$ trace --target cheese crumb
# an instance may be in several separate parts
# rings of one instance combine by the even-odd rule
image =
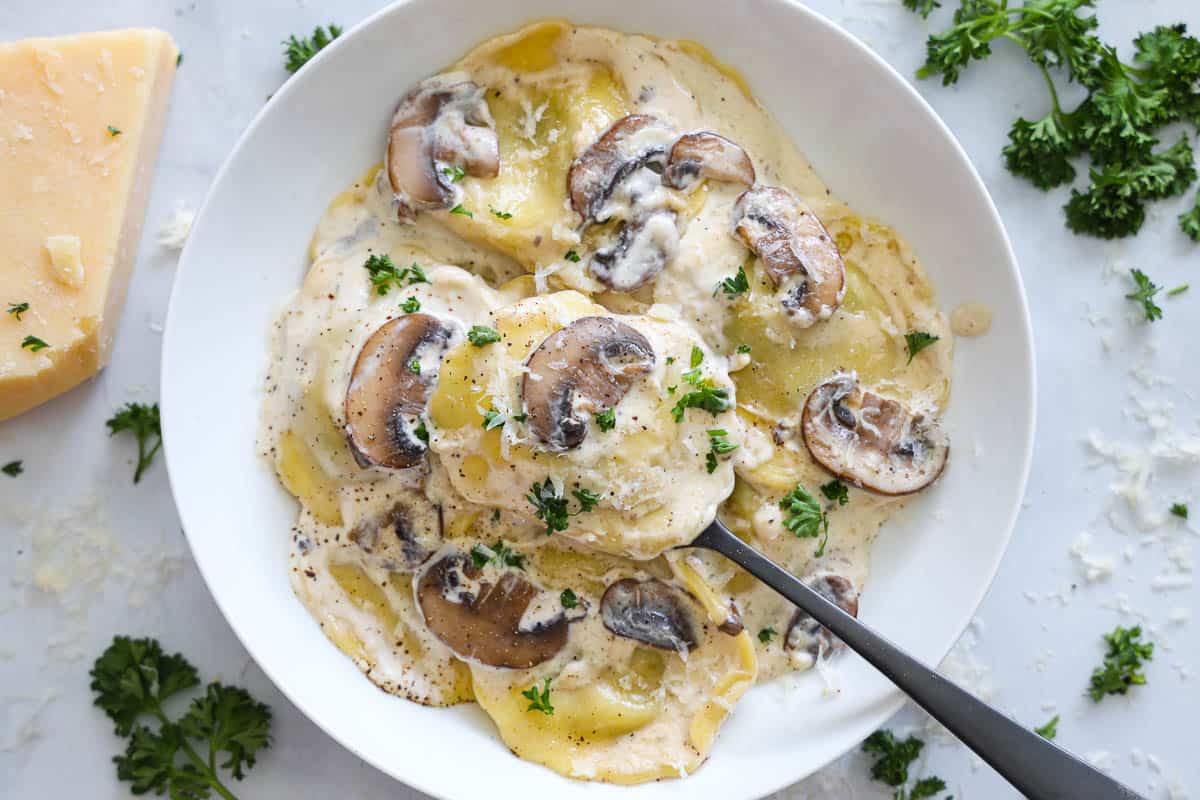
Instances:
[[[172,216],[159,228],[158,240],[161,246],[170,250],[179,251],[183,248],[190,233],[195,217],[195,212],[184,208],[176,210]]]
[[[46,237],[45,246],[49,254],[54,278],[63,284],[76,289],[84,284],[85,277],[84,267],[81,258],[81,241],[79,237],[74,235],[53,235]]]

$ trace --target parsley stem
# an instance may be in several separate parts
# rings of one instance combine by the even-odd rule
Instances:
[[[185,756],[204,776],[209,782],[214,790],[225,800],[238,800],[238,798],[221,783],[215,768],[215,754],[210,741],[210,760],[207,764],[195,750],[185,736],[180,736],[180,750]],[[154,699],[153,714],[159,721],[161,726],[160,730],[173,725],[166,716],[158,700]]]

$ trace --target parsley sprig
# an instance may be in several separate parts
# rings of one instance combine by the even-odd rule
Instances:
[[[908,358],[906,364],[910,364],[915,356],[923,350],[940,340],[939,336],[923,331],[916,330],[904,334]]]
[[[739,265],[737,272],[731,277],[723,278],[717,285],[713,293],[715,297],[718,292],[723,292],[727,297],[734,297],[748,291],[750,287],[744,266]]]
[[[245,690],[212,681],[201,695],[194,698],[182,716],[172,720],[164,710],[168,700],[201,684],[196,670],[181,654],[166,655],[156,640],[116,637],[95,663],[90,673],[96,704],[114,721],[116,734],[129,740],[124,754],[115,757],[118,779],[130,782],[133,794],[166,794],[178,800],[201,800],[215,793],[226,800],[237,800],[222,780],[221,769],[229,772],[236,780],[243,780],[246,770],[255,765],[257,753],[270,745],[271,709],[253,699]]]
[[[344,31],[340,26],[331,24],[326,27],[317,26],[309,38],[297,38],[294,34],[283,42],[285,49],[286,62],[285,67],[289,73],[295,73],[318,53],[322,49],[327,46]]]
[[[571,494],[579,504],[578,510],[569,511],[569,501],[549,477],[540,484],[536,483],[532,484],[530,493],[525,498],[534,506],[536,518],[545,522],[547,535],[567,529],[570,517],[592,511],[601,499],[599,494],[585,488],[574,489]]]
[[[727,389],[715,385],[710,378],[703,377],[701,366],[704,356],[703,352],[698,346],[693,346],[690,356],[690,369],[681,374],[682,379],[696,388],[682,395],[672,409],[672,416],[675,422],[682,423],[686,410],[692,408],[697,408],[707,411],[714,416],[730,408],[729,394]],[[673,394],[676,387],[668,387],[668,392]]]
[[[919,779],[909,788],[909,767],[919,756],[924,746],[923,741],[911,735],[902,740],[896,738],[890,730],[880,729],[865,740],[862,746],[863,751],[876,757],[871,769],[872,778],[895,789],[893,796],[894,800],[922,800],[935,797],[946,789],[945,781],[937,777],[927,777]]]
[[[536,683],[528,689],[522,692],[521,695],[530,701],[527,711],[538,711],[548,715],[553,715],[554,709],[550,699],[550,690],[551,678],[545,678],[543,684],[543,688],[540,693]]]
[[[1161,291],[1160,287],[1151,281],[1147,275],[1137,268],[1131,270],[1131,275],[1134,281],[1136,289],[1133,293],[1127,294],[1126,298],[1141,303],[1147,321],[1152,322],[1162,318],[1162,310],[1154,301],[1154,297]]]
[[[1159,26],[1136,37],[1132,64],[1121,61],[1116,49],[1094,35],[1099,22],[1093,13],[1097,0],[1026,0],[1019,6],[1007,0],[960,0],[950,26],[927,37],[925,63],[918,71],[918,77],[940,76],[945,85],[954,84],[970,63],[990,57],[992,42],[1007,41],[1020,46],[1044,77],[1050,108],[1040,119],[1018,118],[1012,125],[1003,155],[1008,170],[1045,190],[1071,182],[1076,174],[1072,159],[1085,154],[1091,158],[1090,183],[1084,191],[1073,190],[1065,208],[1067,227],[1076,232],[1108,239],[1136,234],[1145,220],[1145,203],[1184,193],[1197,180],[1192,151],[1185,135],[1170,147],[1159,151],[1158,131],[1173,122],[1187,122],[1200,127],[1200,40],[1188,35],[1185,25]],[[1072,110],[1063,107],[1055,79],[1058,75],[1083,86],[1088,96]],[[1200,195],[1194,208],[1179,217],[1180,228],[1190,237],[1200,242]],[[939,5],[934,0],[904,0],[907,7],[926,17]]]
[[[157,403],[150,405],[138,403],[129,403],[114,414],[106,423],[111,436],[124,431],[132,432],[136,437],[138,445],[138,461],[133,480],[135,484],[139,482],[144,471],[150,464],[161,447],[162,439],[159,407]],[[153,445],[149,446],[153,438]]]
[[[1103,637],[1109,648],[1101,666],[1096,668],[1091,675],[1088,694],[1094,702],[1100,702],[1106,694],[1127,694],[1131,686],[1146,684],[1146,678],[1141,670],[1143,662],[1152,660],[1154,644],[1140,641],[1142,631],[1140,625],[1129,629],[1119,626]]]
[[[471,344],[476,347],[482,347],[488,344],[494,343],[501,340],[501,334],[491,327],[480,325],[473,325],[468,332],[467,337]]]
[[[708,473],[712,474],[718,466],[718,456],[725,455],[737,449],[739,445],[728,440],[728,431],[724,429],[708,429],[707,433],[710,441],[710,448],[706,456],[706,468]]]

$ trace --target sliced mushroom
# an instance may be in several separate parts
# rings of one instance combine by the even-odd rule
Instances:
[[[615,241],[597,252],[589,263],[589,269],[598,280],[617,291],[629,292],[652,280],[678,252],[679,236],[671,194],[664,186],[662,175],[675,132],[655,116],[637,114],[621,118],[573,162],[568,177],[568,190],[572,205],[587,225],[615,219],[618,223]]]
[[[565,616],[534,630],[521,631],[520,622],[540,590],[515,569],[506,569],[490,579],[474,566],[468,556],[455,552],[438,559],[417,577],[415,590],[419,607],[428,629],[460,657],[495,667],[525,669],[547,661],[566,644],[569,623]]]
[[[728,613],[726,617],[718,627],[721,632],[731,636],[735,636],[741,633],[744,629],[744,625],[741,613],[736,601],[731,600],[729,604]]]
[[[578,319],[548,337],[530,356],[522,383],[522,396],[530,430],[547,449],[560,453],[577,446],[586,438],[590,415],[615,406],[621,401],[636,379],[648,373],[654,364],[655,356],[651,345],[645,336],[630,326],[607,317],[592,316]]]
[[[892,496],[910,494],[922,490],[938,478],[944,470],[949,455],[949,439],[937,421],[914,411],[899,402],[862,389],[854,373],[839,372],[813,390],[805,404],[801,424],[804,441],[813,458],[839,478],[876,493]]]
[[[392,119],[386,155],[387,174],[393,192],[400,205],[401,217],[410,217],[418,211],[426,209],[448,208],[458,202],[460,191],[456,184],[458,169],[474,177],[495,177],[499,171],[499,153],[494,124],[484,97],[484,89],[459,73],[433,77],[421,82],[401,100]]]
[[[603,222],[621,211],[619,204],[610,203],[621,184],[644,167],[655,175],[654,182],[660,182],[658,175],[665,166],[668,150],[675,136],[674,131],[657,117],[635,113],[618,120],[573,162],[568,173],[568,189],[573,209],[581,215],[586,222]],[[629,218],[626,211],[622,218]]]
[[[807,654],[814,660],[823,656],[827,656],[844,646],[831,632],[803,611],[797,610],[792,617],[784,639],[784,648],[790,652]],[[857,617],[859,594],[852,581],[838,574],[824,573],[807,578],[803,581],[822,596],[852,616]]]
[[[378,466],[398,469],[421,464],[427,445],[417,434],[428,399],[436,382],[437,369],[445,352],[461,338],[459,330],[432,316],[418,313],[402,316],[385,323],[369,337],[356,359],[345,403],[346,430],[352,453],[361,467]],[[419,372],[412,369],[415,361],[420,367]]]
[[[756,185],[744,192],[734,204],[734,232],[760,259],[768,276],[782,298],[781,303],[796,325],[806,327],[831,316],[841,303],[845,289],[845,267],[836,243],[812,210],[788,190],[776,187]]]
[[[665,184],[674,188],[687,191],[698,186],[701,179],[709,179],[743,184],[749,186],[754,183],[756,175],[751,159],[738,144],[713,132],[703,131],[682,135],[672,147],[662,179]]]
[[[381,514],[361,520],[347,534],[348,540],[362,550],[375,563],[386,570],[400,572],[413,571],[430,558],[442,543],[442,509],[417,492],[403,491],[403,496]]]
[[[607,588],[601,600],[601,615],[604,626],[616,635],[636,640],[660,649],[686,652],[696,647],[698,639],[690,608],[691,604],[683,593],[658,579],[639,581],[632,578],[625,578],[614,583]]]

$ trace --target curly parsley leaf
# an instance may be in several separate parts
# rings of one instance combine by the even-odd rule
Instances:
[[[839,479],[834,479],[827,483],[820,486],[820,490],[826,499],[835,502],[840,506],[845,506],[848,502],[848,486]]]
[[[593,510],[601,499],[599,494],[585,488],[573,489],[572,494],[580,504],[580,510],[575,514],[589,512]]]
[[[941,7],[941,3],[937,0],[903,0],[903,3],[906,8],[918,14],[923,18],[927,18],[934,10]]]
[[[1057,735],[1057,727],[1060,720],[1059,715],[1055,715],[1045,724],[1034,729],[1034,732],[1048,740],[1054,740]]]
[[[822,540],[816,553],[818,557],[823,555],[829,534],[829,525],[827,516],[820,504],[801,484],[798,484],[780,500],[779,506],[785,513],[783,524],[786,529],[799,538],[816,538],[820,536]]]
[[[27,302],[22,302],[18,303],[10,302],[8,304],[7,313],[13,315],[18,322],[22,319],[21,315],[30,309],[30,304]]]
[[[1179,223],[1182,231],[1190,238],[1194,241],[1200,243],[1200,192],[1198,192],[1192,208],[1179,216]]]
[[[48,343],[38,337],[31,335],[26,335],[21,343],[21,348],[30,350],[32,352],[36,352],[51,347]]]
[[[739,445],[728,440],[728,432],[724,429],[708,429],[707,433],[710,441],[710,448],[706,456],[706,468],[708,473],[712,474],[718,466],[718,456],[725,455],[737,449]]]
[[[577,596],[573,590],[569,588],[565,588],[560,594],[560,601],[564,609],[575,609],[578,605],[578,600]]]
[[[23,473],[23,460],[15,460],[5,464],[3,467],[0,467],[0,472],[14,478]]]
[[[767,627],[760,630],[757,635],[759,641],[768,645],[777,634],[777,631],[772,627]]]
[[[574,249],[570,249],[565,253],[564,258],[566,260],[573,263],[577,263],[581,261],[581,257]]]
[[[1180,503],[1176,503],[1171,505],[1169,510],[1171,514],[1182,519],[1187,520],[1189,517],[1189,510],[1187,504]],[[19,464],[21,462],[13,462]]]
[[[707,411],[715,417],[720,413],[730,408],[729,394],[727,389],[715,387],[708,378],[694,382],[697,388],[682,395],[672,409],[672,417],[678,423],[682,422],[687,409],[697,408]]]
[[[528,689],[522,692],[521,695],[530,701],[527,711],[538,711],[548,715],[553,715],[554,709],[550,697],[550,690],[551,678],[545,678],[542,691],[539,693],[538,687],[536,683]]]
[[[157,403],[150,405],[138,403],[129,403],[120,409],[106,422],[110,436],[127,431],[132,433],[136,437],[138,448],[138,461],[133,480],[135,484],[139,482],[143,473],[153,460],[162,445],[162,438],[159,407]]]
[[[501,334],[494,329],[487,326],[477,325],[473,325],[468,332],[467,337],[471,344],[477,347],[482,347],[488,344],[494,343],[501,340]]]
[[[714,290],[714,297],[718,292],[723,291],[726,296],[733,297],[748,291],[750,287],[744,266],[739,265],[737,272],[733,276],[722,279]]]
[[[600,500],[600,494],[584,488],[579,488],[572,491],[572,496],[579,502],[579,509],[573,512],[569,510],[569,502],[550,478],[546,478],[541,484],[534,483],[526,497],[535,510],[535,517],[546,524],[546,535],[566,530],[569,524],[569,518],[593,510]]]
[[[1143,663],[1152,659],[1154,644],[1140,641],[1142,631],[1140,625],[1129,629],[1118,626],[1113,632],[1103,636],[1108,648],[1101,667],[1096,668],[1091,675],[1088,695],[1097,703],[1107,694],[1127,694],[1131,686],[1146,684],[1146,678],[1141,670]]]
[[[286,61],[285,67],[289,73],[295,73],[318,53],[322,49],[327,46],[343,32],[342,28],[336,25],[331,24],[326,27],[317,26],[309,38],[297,38],[294,34],[284,41]]]
[[[401,310],[406,313],[414,313],[420,310],[421,306],[420,301],[414,296],[413,296],[406,299],[400,306]]]
[[[392,287],[401,287],[409,269],[398,269],[388,254],[372,254],[366,260],[363,265],[367,272],[372,285],[379,296],[386,296]]]
[[[908,357],[907,363],[910,364],[915,356],[921,351],[939,341],[940,337],[924,331],[910,331],[904,335]]]
[[[612,431],[616,426],[615,409],[610,407],[592,415],[595,421],[602,432]]]
[[[863,743],[861,750],[876,757],[871,769],[871,778],[892,787],[903,787],[909,780],[908,768],[919,756],[925,742],[913,736],[900,740],[888,729],[881,729],[870,735]]]
[[[489,563],[494,563],[499,565],[513,567],[521,570],[525,569],[526,556],[513,550],[502,540],[498,540],[489,547],[482,544],[477,544],[470,550],[470,556],[475,567],[481,569]]]
[[[1161,291],[1160,287],[1153,283],[1145,273],[1136,268],[1131,270],[1131,275],[1135,283],[1136,291],[1126,295],[1126,298],[1138,302],[1142,305],[1146,320],[1152,322],[1162,318],[1162,310],[1154,301],[1154,297]]]

